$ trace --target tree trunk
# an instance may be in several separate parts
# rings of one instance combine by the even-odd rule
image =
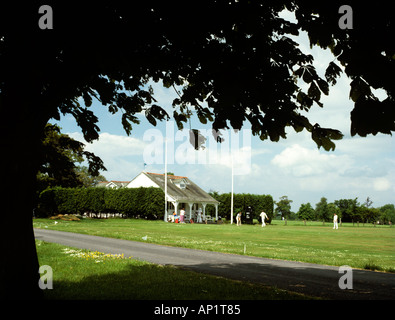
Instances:
[[[6,193],[8,197],[7,202],[15,204],[6,206],[7,210],[2,213],[5,214],[3,228],[0,239],[2,243],[2,248],[1,253],[3,257],[1,264],[1,299],[37,299],[42,298],[42,293],[38,286],[39,274],[38,272],[39,268],[32,226],[31,209],[24,205],[19,205],[26,193],[20,191],[11,190]]]
[[[22,110],[21,114],[16,115],[1,109],[1,119],[6,122],[0,125],[0,147],[2,151],[2,177],[3,187],[1,193],[2,219],[0,236],[1,250],[1,298],[17,299],[26,298],[33,299],[42,297],[42,293],[38,286],[39,275],[38,270],[39,266],[38,262],[32,225],[32,211],[35,203],[36,177],[39,156],[38,152],[40,143],[40,124],[29,117],[29,113]],[[2,117],[7,113],[7,117]]]
[[[35,203],[36,175],[40,158],[40,144],[44,127],[49,118],[40,98],[42,92],[39,87],[40,64],[33,58],[34,43],[22,37],[19,39],[15,38],[15,47],[11,42],[7,42],[14,50],[5,51],[3,58],[9,64],[1,70],[3,82],[0,88],[0,141],[2,177],[2,188],[0,193],[1,209],[1,223],[0,242],[1,249],[0,272],[1,282],[0,291],[1,299],[36,299],[42,297],[42,292],[38,285],[39,275],[38,271],[39,267],[32,225],[32,211]]]
[[[32,211],[34,203],[35,180],[36,166],[33,160],[34,154],[32,149],[34,145],[34,140],[27,137],[30,134],[26,132],[26,139],[21,139],[19,135],[12,131],[7,134],[1,129],[1,150],[7,150],[3,154],[6,159],[2,159],[2,167],[4,170],[2,175],[4,188],[1,193],[2,215],[2,228],[0,233],[1,253],[1,299],[41,298],[42,293],[38,286],[39,275],[38,270],[39,266],[37,256],[32,225]]]

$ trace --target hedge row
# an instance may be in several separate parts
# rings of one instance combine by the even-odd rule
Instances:
[[[40,195],[37,214],[40,216],[50,216],[58,214],[110,213],[119,213],[128,217],[133,217],[140,216],[149,219],[163,219],[164,213],[164,192],[158,188],[125,188],[117,189],[95,188],[68,188],[57,187],[44,190]],[[252,208],[252,215],[254,219],[259,219],[260,212],[265,211],[271,222],[273,215],[273,208],[274,204],[272,196],[268,195],[242,194],[234,194],[234,216],[240,211],[244,214],[249,206]],[[218,209],[219,216],[229,219],[230,215],[231,193],[222,194],[214,193],[212,196],[220,202]],[[215,211],[214,206],[207,206],[206,213],[215,216]]]
[[[158,188],[127,188],[117,189],[95,188],[66,188],[56,187],[56,188],[44,190],[40,195],[38,210],[39,215],[44,216],[49,216],[57,214],[81,214],[93,212],[96,213],[120,213],[128,217],[137,216],[142,216],[151,219],[163,219],[164,211],[164,192]]]

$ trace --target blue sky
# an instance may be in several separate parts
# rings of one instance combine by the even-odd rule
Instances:
[[[163,140],[167,130],[168,152],[168,170],[178,175],[187,176],[207,191],[214,190],[222,193],[231,191],[231,168],[233,159],[234,175],[234,193],[271,194],[276,202],[282,196],[286,195],[293,201],[292,210],[296,212],[302,203],[310,202],[314,207],[321,197],[326,197],[330,203],[335,200],[357,198],[362,204],[369,195],[375,207],[395,202],[395,145],[393,136],[380,134],[363,138],[358,136],[350,137],[350,112],[354,106],[349,97],[349,80],[343,75],[335,86],[331,87],[329,95],[323,97],[324,109],[315,105],[307,115],[313,124],[317,122],[323,127],[335,128],[343,132],[344,139],[336,142],[336,150],[329,152],[318,149],[307,132],[295,133],[290,127],[287,131],[287,138],[277,143],[262,141],[257,137],[252,136],[247,126],[238,133],[223,132],[226,141],[222,144],[217,144],[211,134],[211,124],[204,125],[194,116],[191,121],[191,127],[200,130],[207,135],[206,147],[205,151],[196,151],[189,145],[188,138],[189,123],[184,131],[178,131],[174,121],[160,122],[155,128],[140,114],[141,124],[133,126],[132,134],[128,137],[121,126],[121,113],[112,115],[98,101],[94,101],[91,108],[99,118],[100,139],[90,144],[84,140],[80,129],[71,115],[64,115],[58,123],[62,128],[62,132],[86,144],[86,149],[101,157],[108,170],[102,174],[109,180],[131,180],[145,168],[148,172],[164,173]],[[307,39],[302,37],[299,40],[301,50],[313,54],[318,74],[323,77],[328,62],[333,60],[333,56],[328,52],[317,48],[310,49]],[[152,83],[157,101],[172,115],[171,103],[176,96],[174,89],[166,89],[159,83]],[[377,91],[378,98],[385,98],[385,93]]]

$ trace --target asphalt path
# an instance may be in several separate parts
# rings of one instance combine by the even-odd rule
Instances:
[[[340,273],[338,267],[246,256],[191,249],[172,247],[148,243],[116,239],[66,232],[43,229],[34,229],[35,239],[51,242],[73,247],[114,254],[123,254],[127,257],[164,265],[172,265],[191,270],[215,275],[227,278],[263,284],[287,290],[325,298],[325,299],[350,300],[358,299],[381,300],[395,300],[395,274],[354,269],[350,272]],[[350,278],[352,274],[352,289],[340,289],[339,284],[340,278],[344,276]]]

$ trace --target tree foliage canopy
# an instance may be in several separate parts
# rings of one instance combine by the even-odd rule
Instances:
[[[285,196],[282,196],[279,201],[276,201],[275,203],[277,207],[275,209],[275,213],[282,216],[282,218],[286,218],[287,219],[290,217],[291,213],[291,204],[293,201],[287,198],[289,197]]]
[[[54,13],[54,26],[52,30],[41,30],[37,24],[39,3],[33,2],[18,9],[20,25],[10,24],[6,16],[1,17],[0,52],[0,65],[2,69],[0,84],[2,95],[8,96],[14,79],[20,84],[22,72],[25,85],[29,82],[29,105],[36,106],[37,116],[59,118],[60,113],[74,115],[88,142],[98,138],[97,118],[89,108],[93,99],[97,99],[112,113],[122,110],[122,125],[129,134],[133,125],[140,123],[135,114],[144,111],[149,122],[155,125],[157,121],[173,117],[180,128],[187,121],[189,109],[193,108],[202,122],[212,121],[213,129],[232,127],[239,130],[247,120],[251,123],[253,135],[274,141],[286,137],[285,128],[290,125],[297,131],[308,130],[319,147],[330,150],[335,148],[333,140],[342,139],[342,133],[332,128],[323,128],[309,121],[301,112],[309,110],[314,103],[322,107],[321,96],[330,94],[330,85],[335,83],[343,65],[346,74],[351,78],[350,98],[355,102],[351,116],[352,122],[351,133],[364,136],[380,132],[389,133],[395,130],[394,85],[391,77],[395,68],[393,35],[395,26],[390,11],[378,6],[368,6],[359,2],[351,4],[355,21],[353,30],[341,30],[338,25],[340,2],[270,1],[203,1],[189,2],[187,7],[181,2],[145,1],[132,4],[116,1],[96,3],[57,2],[51,5]],[[317,74],[312,56],[301,51],[289,35],[296,35],[302,30],[307,31],[311,44],[330,49],[335,58],[327,67],[324,79]],[[165,87],[178,87],[179,97],[173,100],[174,112],[168,115],[147,84],[149,80],[161,81]],[[296,21],[291,23],[278,15],[285,9],[295,13]],[[378,101],[371,88],[385,90],[387,97],[384,101]],[[84,106],[77,101],[78,97],[83,97]],[[307,91],[302,88],[302,84],[308,84]],[[3,15],[8,15],[7,10],[2,10]]]
[[[99,177],[99,170],[106,170],[101,159],[90,152],[84,150],[84,144],[71,138],[70,136],[61,133],[59,127],[48,123],[45,127],[44,132],[44,137],[41,144],[42,156],[40,163],[39,171],[37,176],[38,184],[38,190],[42,191],[47,187],[61,186],[64,187],[73,187],[89,185],[94,180],[92,176]],[[77,167],[75,163],[81,163],[85,158],[88,162],[89,168],[85,167]]]

